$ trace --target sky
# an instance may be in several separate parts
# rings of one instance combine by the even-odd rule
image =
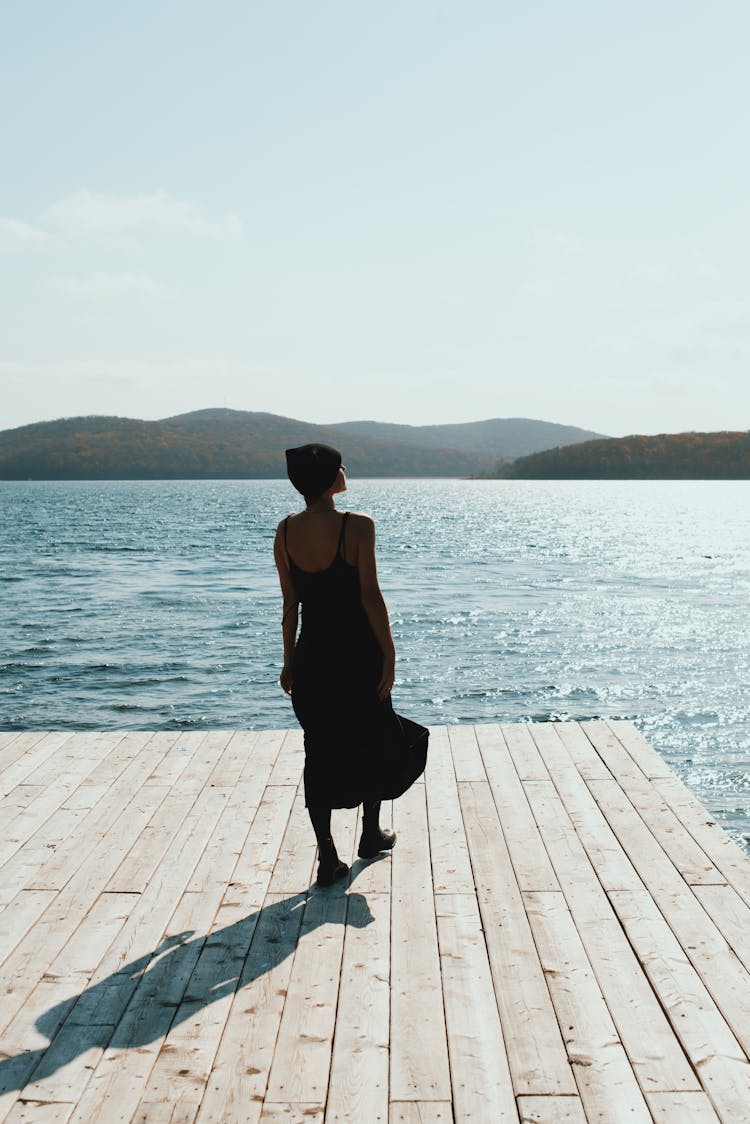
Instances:
[[[438,0],[207,2],[40,0],[0,6],[0,429],[81,413],[157,418],[210,407],[266,411],[316,422],[370,419],[419,425],[500,417],[532,417],[613,434],[750,428],[750,64],[750,6],[743,0],[532,1]]]

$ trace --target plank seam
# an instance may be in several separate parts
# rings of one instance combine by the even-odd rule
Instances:
[[[703,1088],[696,1066],[692,1061],[679,1035],[669,1012],[657,990],[647,969],[601,879],[596,865],[584,840],[579,834],[575,824],[570,815],[563,796],[555,779],[554,770],[549,770],[550,777],[562,807],[585,854],[591,869],[607,901],[611,914],[616,921],[637,963],[646,982],[665,1017],[679,1048],[692,1072]],[[554,730],[562,751],[567,757],[571,767],[581,778],[599,814],[612,832],[620,848],[630,861],[630,856],[612,827],[590,788],[587,780],[578,769],[569,752],[568,747]],[[646,1091],[642,1086],[621,1036],[614,1017],[610,1010],[610,1015],[617,1031],[618,1037],[633,1070],[635,1078],[645,1097]],[[609,1006],[598,975],[584,944],[584,949],[593,974],[608,1010]],[[632,866],[643,892],[653,899],[650,891],[643,881],[637,869]],[[570,904],[563,885],[561,889],[570,911]],[[549,854],[546,841],[540,831],[545,848]],[[616,778],[611,778],[617,783]]]

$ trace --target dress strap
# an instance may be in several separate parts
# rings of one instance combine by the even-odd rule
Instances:
[[[337,551],[337,554],[344,558],[345,555],[345,533],[349,512],[345,512],[343,515]]]

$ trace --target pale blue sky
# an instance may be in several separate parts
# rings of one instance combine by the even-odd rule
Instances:
[[[0,4],[0,115],[3,169],[0,186],[0,428],[81,412],[157,417],[220,404],[323,421],[369,418],[417,424],[513,416],[537,417],[612,433],[750,427],[750,149],[748,143],[750,8],[744,0],[532,3],[337,2],[108,2]]]

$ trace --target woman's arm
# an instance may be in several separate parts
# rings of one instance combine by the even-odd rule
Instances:
[[[375,555],[375,526],[373,520],[366,516],[359,515],[357,519],[358,528],[357,545],[357,563],[360,581],[362,604],[374,634],[383,654],[383,673],[377,689],[379,700],[387,697],[393,685],[395,676],[395,649],[386,606],[378,583]]]
[[[289,568],[287,555],[284,549],[282,523],[277,529],[274,545],[274,557],[279,577],[283,598],[282,628],[284,661],[280,679],[281,686],[287,694],[291,694],[293,684],[292,675],[292,661],[297,635],[299,611],[299,600],[294,586]]]

